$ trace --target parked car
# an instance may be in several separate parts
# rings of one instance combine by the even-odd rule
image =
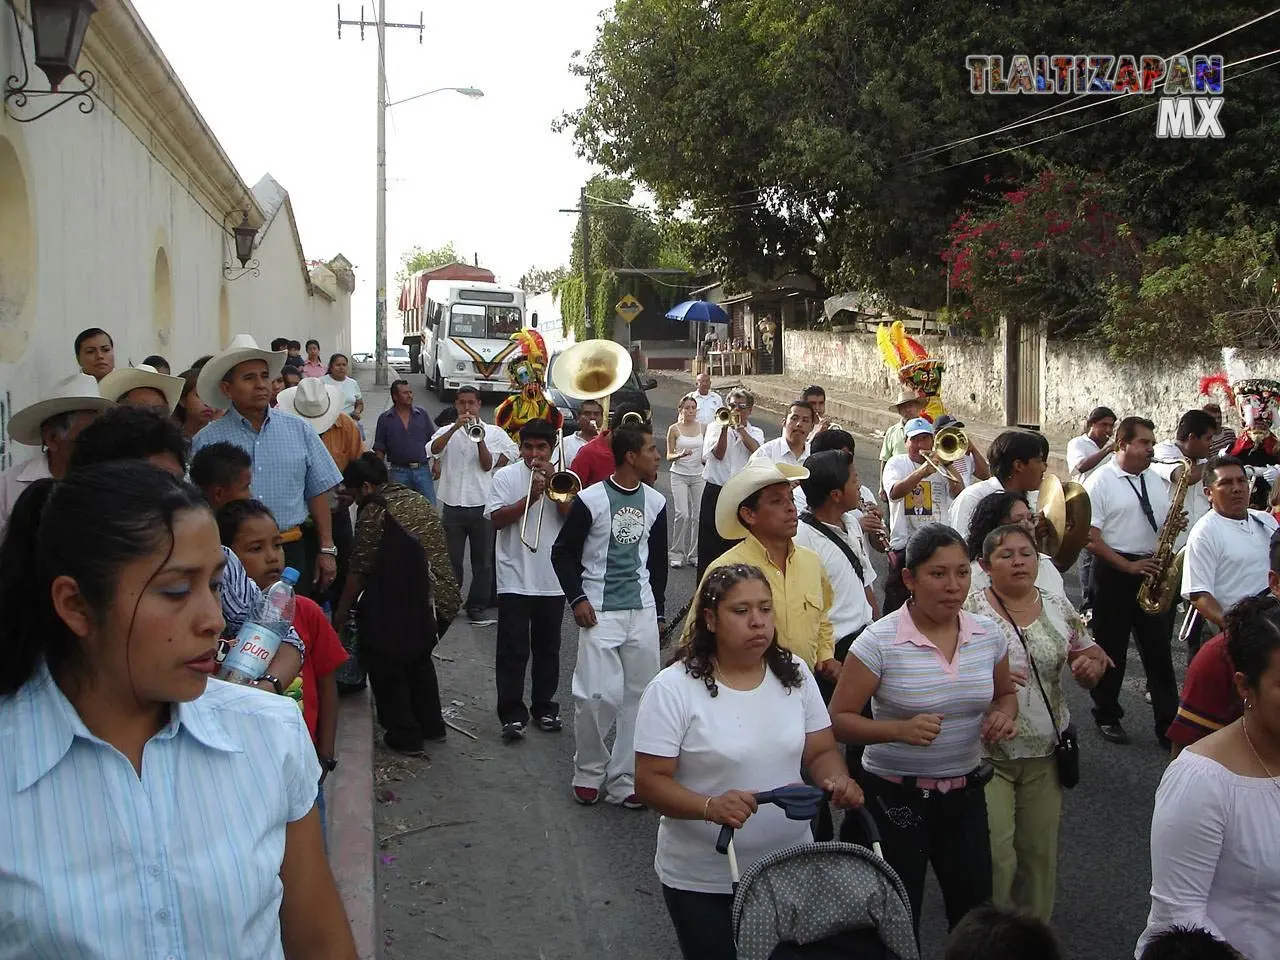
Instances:
[[[611,395],[609,405],[611,411],[616,410],[623,402],[637,405],[650,417],[651,407],[646,391],[653,389],[658,385],[655,378],[647,376],[641,379],[634,370],[621,388]],[[551,386],[554,382],[554,372],[557,355],[552,356],[547,373],[547,395],[560,411],[564,418],[564,434],[568,435],[578,430],[578,411],[583,401],[567,397],[560,391]]]
[[[387,364],[400,374],[405,375],[410,374],[412,365],[408,348],[403,346],[388,346],[387,351]]]
[[[350,359],[353,364],[365,364],[373,362],[373,354],[366,352],[352,352]]]

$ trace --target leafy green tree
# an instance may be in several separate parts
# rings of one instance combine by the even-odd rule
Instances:
[[[531,267],[521,276],[518,286],[530,295],[537,295],[551,291],[568,273],[568,268],[563,266],[551,268]]]
[[[427,251],[420,246],[415,246],[401,255],[401,267],[396,276],[397,285],[403,284],[408,277],[418,272],[460,261],[454,242],[450,241],[442,246]]]

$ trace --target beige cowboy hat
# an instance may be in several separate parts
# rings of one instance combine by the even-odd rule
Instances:
[[[316,378],[303,378],[297,386],[282,391],[277,398],[278,409],[306,420],[318,434],[322,434],[332,427],[343,410],[345,399],[342,389],[335,385],[327,384]]]
[[[99,382],[90,374],[76,373],[55,384],[50,395],[19,410],[10,418],[8,430],[10,437],[16,442],[31,446],[41,446],[41,427],[49,419],[63,413],[83,411],[103,412],[117,405],[114,401],[106,398],[99,392]]]
[[[809,476],[809,471],[804,467],[764,460],[750,460],[746,467],[729,479],[722,488],[716,501],[715,522],[717,531],[722,538],[728,540],[741,540],[746,538],[749,532],[739,518],[739,507],[742,502],[756,492],[772,485],[802,480]]]
[[[103,396],[118,403],[124,395],[137,388],[152,388],[163,394],[170,412],[175,410],[180,400],[184,382],[182,378],[161,374],[152,366],[145,364],[116,369],[99,382],[100,391]]]
[[[269,376],[272,380],[278,377],[287,355],[286,351],[274,352],[260,349],[253,338],[246,334],[237,334],[226,349],[212,357],[201,370],[197,382],[196,392],[204,402],[214,409],[227,410],[232,406],[230,398],[222,393],[219,384],[234,367],[241,363],[253,360],[261,360],[267,363]]]
[[[905,387],[901,387],[897,398],[890,406],[897,412],[902,405],[911,402],[924,402],[924,398],[920,397],[915,390]]]

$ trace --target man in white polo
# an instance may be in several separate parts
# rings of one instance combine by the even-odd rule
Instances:
[[[708,424],[714,419],[715,411],[724,406],[724,401],[720,395],[710,390],[711,380],[709,373],[703,372],[698,374],[696,381],[696,386],[693,397],[697,406],[696,418],[699,423]]]
[[[19,410],[10,418],[8,430],[10,438],[17,443],[43,449],[39,455],[14,465],[0,474],[0,538],[2,538],[14,504],[28,485],[39,479],[50,478],[60,479],[65,476],[76,436],[102,412],[116,405],[114,401],[103,397],[99,391],[99,382],[90,374],[76,373],[55,384],[49,395]]]
[[[810,453],[810,438],[816,419],[816,411],[807,401],[795,401],[790,404],[780,437],[762,443],[752,455],[751,460],[764,459],[777,463],[787,463],[794,466],[801,466]]]

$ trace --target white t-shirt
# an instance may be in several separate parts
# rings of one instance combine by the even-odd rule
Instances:
[[[714,452],[722,432],[726,427],[718,423],[710,423],[707,428],[704,440],[703,451],[705,462],[703,477],[707,482],[721,486],[746,466],[751,455],[744,444],[737,429],[729,427],[729,434],[723,459],[716,459]],[[762,429],[750,424],[747,428],[747,433],[759,444],[764,443],[764,434]]]
[[[341,381],[334,380],[330,375],[326,374],[322,379],[325,383],[338,386],[343,392],[344,398],[344,412],[349,416],[354,416],[356,402],[363,397],[358,381],[354,377],[348,376]]]
[[[844,513],[844,520],[847,530],[858,539],[862,556],[870,557],[870,547],[866,535],[858,521],[864,516],[864,511],[860,509],[855,509]],[[798,515],[808,510],[807,499],[800,484],[793,487],[793,498]],[[859,488],[862,502],[876,504],[876,497],[869,488],[864,485]],[[873,585],[876,576],[875,571],[869,567],[865,572],[868,579],[867,586]]]
[[[635,752],[677,760],[675,779],[686,788],[702,795],[717,796],[731,789],[757,792],[799,782],[806,735],[830,728],[830,719],[813,675],[802,661],[795,657],[803,682],[799,688],[786,688],[767,667],[763,681],[752,691],[738,691],[718,683],[718,695],[712,698],[703,680],[690,677],[682,661],[665,668],[650,682],[640,701],[635,729]],[[678,890],[726,894],[733,892],[727,859],[714,849],[721,826],[699,820],[680,820],[663,816],[658,829],[655,868],[662,883]],[[757,859],[784,847],[813,840],[808,821],[788,821],[782,808],[764,804],[735,835],[734,844],[740,870],[745,872]]]
[[[894,550],[904,549],[912,534],[918,529],[930,523],[941,522],[943,505],[938,502],[935,492],[936,488],[930,477],[900,499],[889,499],[890,521],[890,548]],[[900,454],[891,458],[885,465],[882,476],[882,487],[887,493],[922,466],[910,460],[908,454]]]
[[[585,438],[576,432],[570,435],[562,437],[561,442],[563,448],[565,469],[569,469],[578,452],[589,442],[589,438]]]
[[[1087,433],[1072,439],[1068,442],[1066,453],[1066,460],[1070,477],[1075,482],[1082,484],[1100,467],[1112,461],[1115,454],[1109,454],[1089,470],[1082,473],[1079,468],[1080,464],[1087,458],[1096,454],[1101,449]]]
[[[784,463],[797,466],[802,465],[804,461],[810,454],[810,445],[807,440],[799,457],[793,454],[785,437],[785,435],[761,444],[751,456],[751,460],[764,459],[777,463]]]
[[[1187,513],[1187,527],[1179,533],[1174,545],[1175,552],[1186,545],[1190,529],[1205,515],[1211,511],[1211,505],[1201,477],[1201,482],[1191,483],[1187,488],[1182,507]],[[1180,464],[1153,462],[1149,470],[1165,481],[1167,494],[1171,497],[1173,490],[1173,475]],[[1174,441],[1166,441],[1156,445],[1153,452],[1154,460],[1176,460],[1184,455]]]
[[[847,529],[839,529],[825,525],[844,541],[862,564],[863,579],[859,580],[857,573],[843,551],[826,536],[804,521],[798,523],[794,543],[812,549],[819,557],[833,589],[833,603],[827,612],[837,641],[870,623],[872,619],[872,609],[866,598],[866,587],[874,581],[875,574],[860,537],[860,527],[855,520],[850,527],[849,513],[843,516]]]
[[[460,428],[452,437],[438,456],[441,463],[441,474],[436,486],[439,502],[443,505],[459,507],[484,507],[487,503],[493,472],[482,470],[479,463],[478,444],[468,438],[464,429]],[[485,442],[491,454],[494,468],[503,454],[511,462],[519,457],[518,448],[505,431],[493,425],[485,424]],[[453,425],[439,427],[432,437],[432,442],[449,431]]]
[[[1102,541],[1115,552],[1136,556],[1151,556],[1155,550],[1158,529],[1163,526],[1170,508],[1166,484],[1149,469],[1138,475],[1127,474],[1114,459],[1094,473],[1085,485],[1090,501],[1092,513],[1091,525],[1100,531]],[[1154,527],[1141,507],[1140,494],[1144,485],[1153,516]]]
[[[705,396],[694,390],[693,395],[697,408],[696,417],[697,421],[703,424],[708,424],[713,421],[716,410],[724,406],[724,401],[717,392],[709,391]]]
[[[1225,612],[1241,600],[1268,588],[1270,540],[1277,527],[1277,521],[1268,513],[1251,509],[1244,520],[1231,519],[1211,510],[1192,527],[1186,549],[1181,590],[1182,597],[1188,599],[1194,593],[1207,593],[1214,597]]]
[[[555,503],[544,497],[541,501],[542,518],[538,550],[532,551],[520,541],[521,520],[497,530],[495,554],[498,593],[508,593],[526,596],[561,596],[563,592],[551,563],[551,550],[563,525],[563,519]],[[518,502],[527,495],[532,472],[522,458],[494,472],[485,511],[485,517],[491,517],[495,511]],[[531,504],[527,534],[532,542],[538,523],[539,502]]]

